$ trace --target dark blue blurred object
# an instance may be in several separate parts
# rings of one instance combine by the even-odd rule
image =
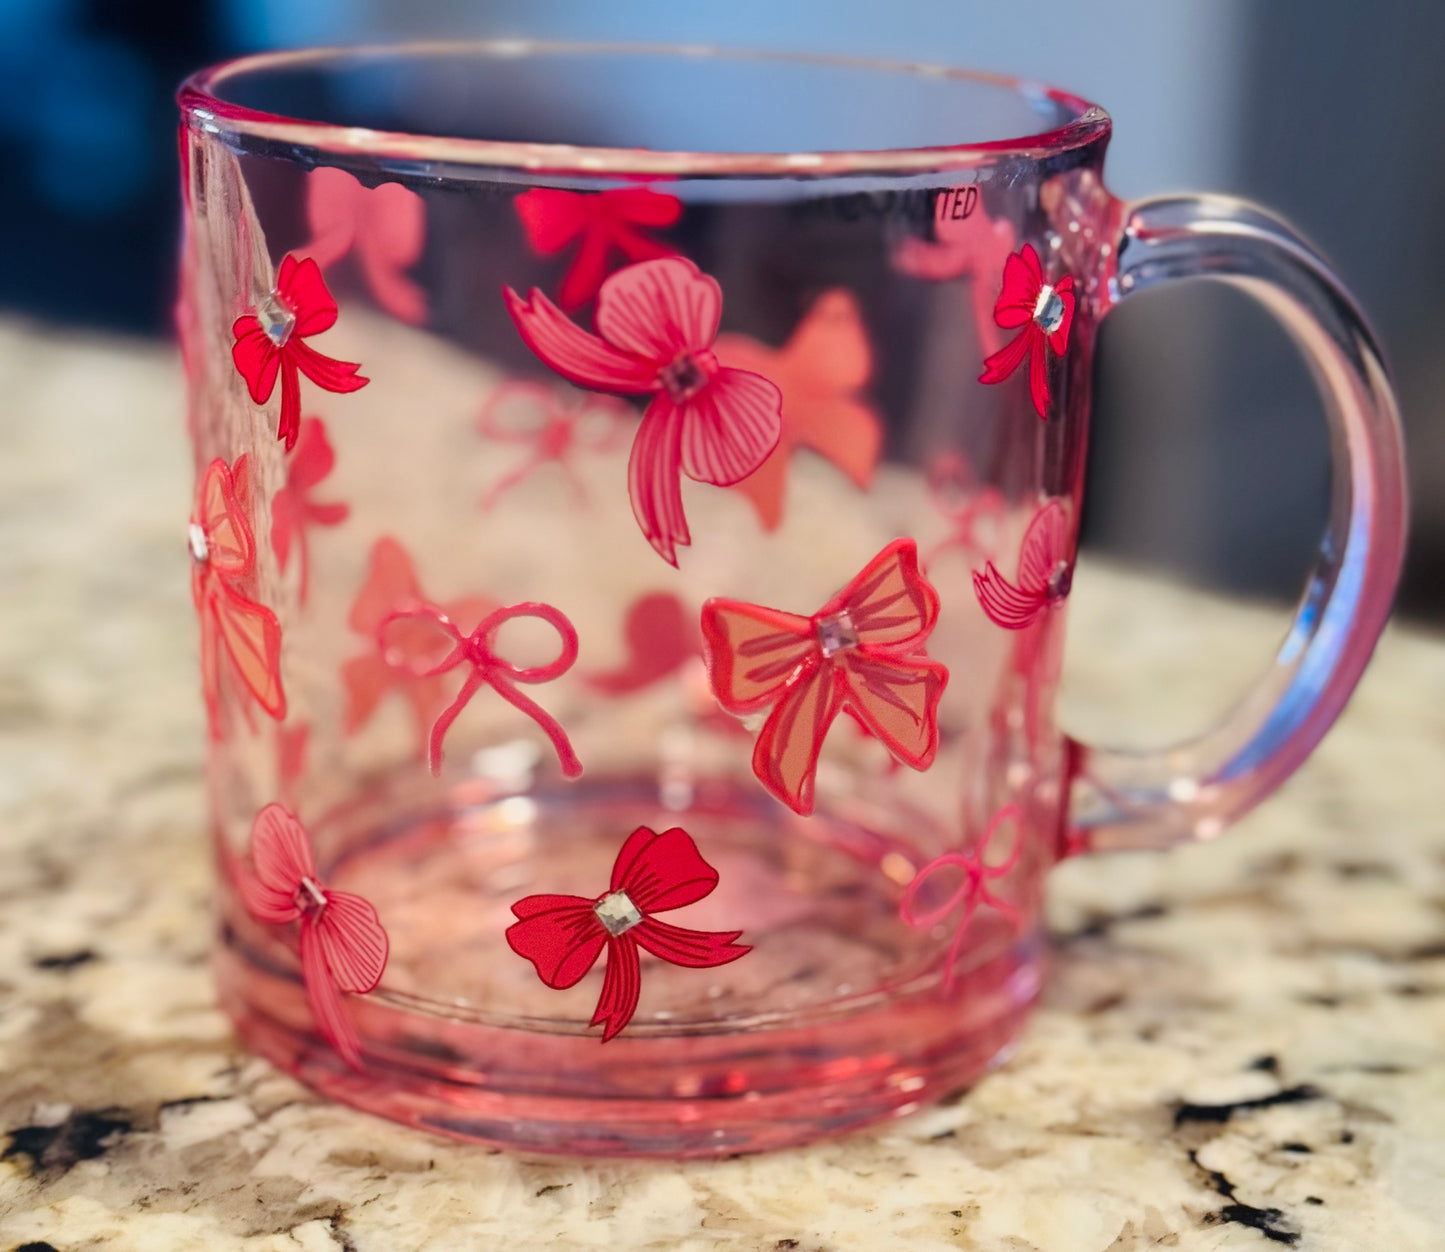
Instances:
[[[129,331],[160,332],[168,327],[176,223],[173,86],[189,68],[215,56],[205,3],[90,0],[0,0],[0,164],[7,172],[0,199],[0,305],[50,320],[81,322]]]

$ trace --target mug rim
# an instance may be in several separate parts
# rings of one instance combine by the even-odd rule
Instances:
[[[422,41],[272,51],[237,57],[196,71],[182,82],[176,97],[185,122],[213,133],[243,135],[331,153],[444,162],[528,172],[597,177],[759,177],[801,178],[853,174],[903,174],[970,168],[1010,156],[1038,160],[1087,147],[1108,138],[1113,125],[1107,111],[1073,93],[1015,76],[897,59],[650,43],[495,39],[468,41]],[[264,111],[221,98],[225,83],[256,72],[355,59],[389,57],[414,59],[459,54],[512,59],[563,54],[640,55],[767,61],[787,65],[829,66],[977,83],[1029,99],[1045,98],[1073,113],[1063,125],[1032,134],[958,144],[874,149],[785,152],[709,152],[479,139],[357,127]]]

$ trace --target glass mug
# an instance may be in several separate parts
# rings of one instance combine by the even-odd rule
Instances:
[[[189,537],[210,737],[208,773],[219,876],[216,963],[221,999],[248,1045],[331,1098],[437,1132],[536,1151],[702,1156],[782,1146],[904,1113],[974,1080],[1004,1055],[1041,985],[1043,879],[1063,856],[1213,836],[1298,766],[1342,708],[1383,625],[1402,556],[1405,507],[1398,419],[1379,350],[1349,296],[1310,246],[1260,209],[1215,195],[1122,204],[1102,184],[1108,115],[1071,95],[994,77],[926,67],[666,49],[496,44],[265,54],[197,74],[180,91],[185,237],[178,311],[198,483]],[[1081,501],[1095,331],[1132,292],[1191,276],[1232,281],[1275,310],[1315,369],[1333,429],[1334,487],[1328,532],[1293,627],[1267,675],[1220,728],[1168,751],[1128,755],[1077,743],[1052,714]]]

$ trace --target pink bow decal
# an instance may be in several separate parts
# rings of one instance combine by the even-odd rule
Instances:
[[[985,614],[996,624],[1006,629],[1021,630],[1034,624],[1046,612],[1062,603],[1071,589],[1070,538],[1066,511],[1060,500],[1051,498],[1032,518],[1021,542],[1016,581],[1011,582],[1003,577],[990,559],[983,572],[973,574],[974,588]]]
[[[634,440],[629,465],[629,490],[635,516],[647,540],[664,559],[676,566],[676,547],[689,545],[691,538],[683,508],[679,474],[717,486],[731,486],[754,472],[777,446],[782,428],[780,390],[757,373],[721,366],[713,351],[722,312],[722,292],[717,282],[683,257],[671,257],[627,266],[603,282],[595,310],[596,335],[582,331],[535,287],[525,301],[508,287],[504,292],[508,310],[523,339],[538,357],[560,375],[583,387],[621,394],[652,395]]]
[[[715,697],[729,713],[746,714],[772,706],[755,746],[752,763],[755,774],[770,793],[802,815],[813,811],[814,776],[821,747],[837,714],[845,708],[899,760],[918,771],[930,767],[938,747],[937,708],[948,679],[948,669],[924,655],[923,646],[937,621],[938,594],[919,572],[914,540],[900,538],[887,546],[839,593],[810,618],[728,599],[710,599],[701,610],[704,653]]]
[[[960,548],[969,555],[982,555],[992,549],[993,543],[980,537],[981,526],[997,530],[1006,514],[1006,503],[1001,491],[990,485],[978,487],[971,464],[961,454],[949,453],[941,457],[929,468],[927,478],[931,498],[937,510],[951,527],[950,533],[933,545],[924,563],[930,567],[947,549]]]
[[[585,485],[572,460],[577,451],[608,452],[618,449],[626,435],[625,420],[632,415],[625,405],[612,399],[520,380],[508,380],[492,390],[476,422],[480,433],[490,441],[526,445],[529,451],[522,463],[499,478],[480,501],[483,509],[490,510],[502,495],[549,461],[558,465],[569,478],[578,501],[584,504],[588,496]]]
[[[247,912],[259,922],[273,927],[299,923],[299,950],[304,988],[319,1030],[345,1061],[357,1070],[363,1069],[358,1036],[344,1012],[341,992],[363,994],[376,988],[387,964],[389,941],[372,904],[357,895],[327,888],[319,880],[308,832],[290,812],[274,802],[259,811],[251,829],[251,869],[237,865],[237,891]]]
[[[1045,284],[1041,262],[1032,246],[1026,243],[1020,253],[1009,254],[1004,267],[1003,286],[994,310],[994,321],[1004,329],[1022,328],[1011,342],[987,358],[979,381],[988,384],[1001,383],[1009,377],[1028,358],[1030,397],[1040,419],[1046,418],[1050,399],[1046,347],[1061,357],[1066,350],[1076,302],[1071,276],[1065,276],[1054,285]]]
[[[298,602],[305,605],[309,586],[309,545],[307,530],[313,526],[337,526],[349,516],[349,505],[343,502],[319,502],[311,499],[311,493],[334,469],[335,455],[321,418],[309,417],[301,422],[296,450],[288,462],[286,483],[273,494],[271,503],[272,521],[271,542],[280,570],[287,570],[293,545],[297,553],[299,572]]]
[[[903,273],[935,282],[972,276],[971,293],[975,323],[986,353],[997,352],[1001,343],[992,312],[990,284],[978,281],[979,276],[997,273],[1013,250],[1015,236],[1012,224],[1007,218],[991,219],[978,205],[977,187],[966,187],[940,193],[935,204],[934,241],[910,237],[902,241],[893,255],[894,266]]]
[[[581,242],[557,293],[560,308],[571,313],[592,300],[607,276],[613,252],[619,252],[630,262],[650,260],[674,254],[676,249],[648,237],[642,231],[675,225],[683,209],[679,199],[643,188],[618,188],[591,194],[539,187],[515,198],[514,206],[532,249],[542,256],[555,255],[580,236]]]
[[[277,434],[289,453],[296,443],[300,419],[299,375],[304,374],[322,389],[340,394],[356,391],[370,381],[356,373],[361,366],[327,357],[303,341],[333,327],[339,312],[313,258],[299,260],[289,254],[281,261],[276,287],[254,311],[237,318],[233,324],[232,358],[256,405],[269,401],[279,373],[281,384],[281,403]]]
[[[439,676],[462,664],[471,667],[459,693],[434,722],[429,738],[429,765],[434,776],[441,771],[443,738],[463,708],[483,685],[488,685],[506,701],[533,719],[551,740],[566,777],[579,776],[583,769],[561,724],[517,687],[516,683],[535,684],[554,680],[570,669],[578,656],[578,635],[573,625],[557,608],[543,603],[527,602],[497,609],[484,618],[470,635],[465,635],[438,607],[426,605],[390,613],[378,625],[377,641],[387,662],[419,679]],[[493,637],[505,622],[522,617],[536,617],[554,628],[562,641],[559,655],[547,665],[519,667],[497,655]],[[434,645],[419,653],[414,641],[421,630],[427,631],[442,650]]]
[[[302,250],[326,270],[349,253],[355,253],[366,282],[378,304],[401,321],[420,326],[427,318],[426,294],[403,272],[421,257],[425,234],[425,204],[419,195],[397,183],[389,182],[368,188],[351,174],[336,167],[323,166],[312,170],[307,179],[307,215],[313,238]]]
[[[710,932],[676,926],[656,919],[655,914],[683,907],[708,896],[718,884],[718,872],[703,859],[691,837],[678,827],[659,834],[640,826],[627,838],[614,863],[608,891],[594,898],[555,894],[527,896],[511,906],[518,920],[505,931],[512,951],[532,962],[541,980],[551,989],[567,989],[577,984],[606,948],[607,960],[602,990],[590,1025],[603,1025],[603,1043],[613,1038],[633,1018],[640,996],[640,948],[671,964],[692,968],[707,968],[729,963],[752,949],[736,942],[742,931]]]
[[[993,894],[987,884],[1005,877],[1016,867],[1023,847],[1023,816],[1016,805],[1007,805],[995,814],[973,848],[966,851],[947,852],[925,865],[907,887],[900,903],[900,916],[907,925],[920,929],[931,929],[961,905],[962,911],[945,959],[944,986],[952,988],[956,965],[969,924],[981,903],[992,906],[1013,924],[1017,922],[1020,913],[1015,906]],[[942,902],[927,910],[919,909],[919,896],[929,889],[936,876],[958,871],[962,876],[955,888]],[[1015,823],[1016,837],[1007,857],[997,865],[987,865],[984,859],[990,842],[1007,822]]]
[[[249,507],[249,461],[243,452],[230,467],[220,457],[212,461],[198,483],[196,505],[188,528],[193,600],[200,622],[200,654],[203,691],[212,739],[224,738],[222,690],[223,657],[230,661],[230,671],[269,715],[280,722],[287,714],[280,665],[281,631],[276,614],[244,593],[255,576],[256,552]],[[241,705],[248,722],[252,719],[249,702]]]
[[[627,609],[623,629],[627,655],[622,665],[612,671],[588,673],[582,678],[590,688],[610,696],[621,696],[640,690],[673,674],[698,653],[698,641],[692,619],[682,601],[671,592],[651,592],[638,596]]]

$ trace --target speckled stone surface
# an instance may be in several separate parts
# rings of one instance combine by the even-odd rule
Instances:
[[[1237,830],[1213,845],[1063,865],[1050,882],[1057,949],[1050,989],[1008,1065],[950,1103],[868,1133],[802,1150],[708,1164],[591,1164],[499,1154],[431,1138],[324,1103],[240,1050],[214,1003],[207,966],[209,865],[202,839],[201,724],[181,529],[190,498],[175,363],[163,349],[121,342],[73,344],[13,325],[0,327],[0,573],[0,1250],[171,1249],[262,1252],[570,1248],[1113,1252],[1150,1248],[1445,1249],[1445,640],[1395,627],[1340,727],[1293,783]],[[1141,737],[1196,724],[1257,668],[1284,624],[1283,609],[1233,606],[1084,558],[1076,584],[1068,669],[1070,725],[1093,732],[1128,725]]]

